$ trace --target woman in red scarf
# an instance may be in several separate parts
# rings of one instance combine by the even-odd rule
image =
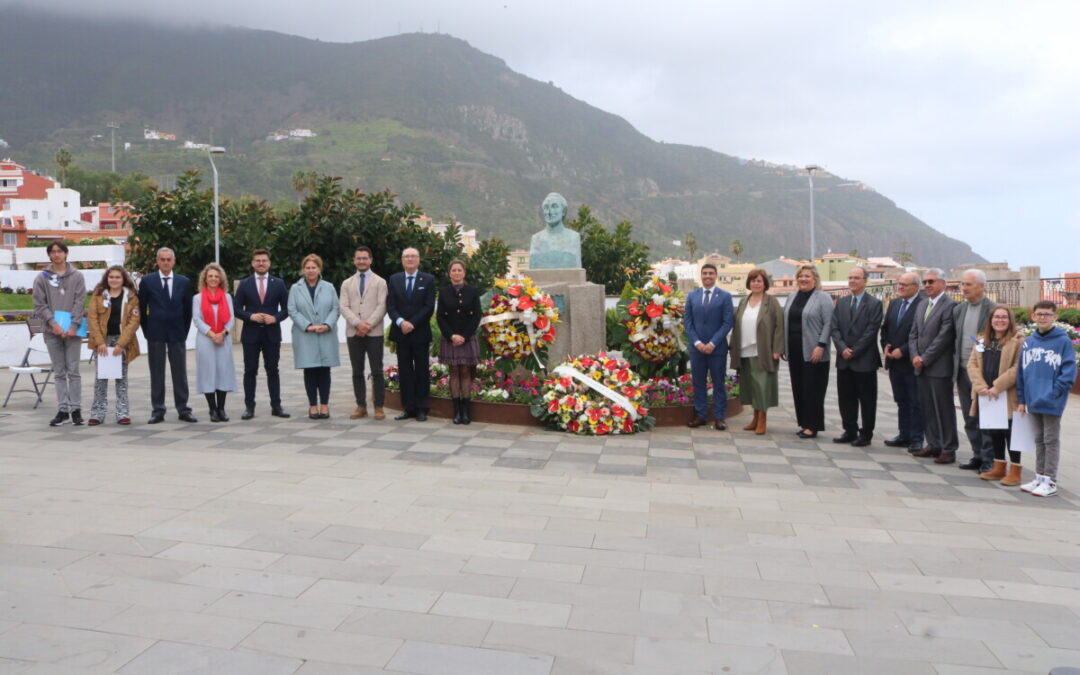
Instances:
[[[234,324],[233,298],[225,291],[227,284],[227,277],[221,266],[215,263],[208,263],[201,272],[198,281],[198,294],[193,297],[193,320],[197,330],[196,345],[197,391],[206,397],[212,422],[225,422],[229,420],[224,410],[227,391],[236,391],[236,382],[231,335]]]

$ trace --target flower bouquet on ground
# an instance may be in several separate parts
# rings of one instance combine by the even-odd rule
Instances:
[[[495,282],[495,288],[488,307],[481,321],[482,333],[499,369],[505,372],[512,371],[515,365],[520,365],[534,372],[543,369],[548,345],[554,341],[559,315],[553,299],[537,287],[529,277],[521,279],[500,279]]]
[[[682,322],[685,307],[683,294],[674,286],[664,282],[655,276],[639,288],[626,287],[617,306],[617,313],[627,332],[627,337],[630,347],[628,358],[644,374],[655,376],[663,372],[675,373],[685,351],[684,330]]]
[[[646,394],[645,404],[650,408],[682,406],[693,406],[693,391],[692,376],[688,373],[675,377],[660,377],[652,380]],[[737,372],[728,372],[725,377],[725,384],[726,396],[729,400],[738,398],[740,394],[740,380]],[[712,394],[711,387],[708,393]]]
[[[576,356],[553,369],[541,388],[540,400],[532,406],[532,414],[550,427],[583,435],[629,434],[651,429],[655,421],[649,414],[645,402],[646,391],[650,385],[642,381],[626,361],[609,356],[605,351],[592,355]]]

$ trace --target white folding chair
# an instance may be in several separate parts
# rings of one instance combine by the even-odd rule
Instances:
[[[13,393],[22,392],[31,392],[36,395],[35,410],[43,401],[43,394],[46,387],[51,383],[52,367],[32,365],[32,361],[42,360],[37,358],[31,358],[36,354],[44,354],[47,362],[48,352],[42,331],[43,325],[36,320],[30,320],[26,323],[31,336],[28,347],[20,364],[9,368],[15,375],[2,407],[6,407]],[[16,389],[17,381],[24,375],[29,377],[33,389]],[[46,376],[40,383],[37,378],[42,375]]]

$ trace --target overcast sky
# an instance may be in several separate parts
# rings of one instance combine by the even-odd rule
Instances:
[[[1044,277],[1080,269],[1080,2],[911,0],[897,3],[784,0],[687,0],[602,2],[550,0],[192,0],[181,3],[149,3],[144,0],[34,0],[35,7],[152,18],[173,22],[208,22],[272,30],[329,41],[350,42],[416,31],[449,33],[505,60],[511,68],[541,81],[551,81],[575,97],[622,117],[653,139],[705,146],[728,154],[801,165],[815,163],[842,177],[862,180],[938,230],[970,243],[984,258],[1019,265],[1041,265]]]

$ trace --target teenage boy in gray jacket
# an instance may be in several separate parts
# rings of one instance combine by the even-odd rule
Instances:
[[[61,242],[53,242],[46,248],[51,264],[34,279],[32,297],[35,316],[45,322],[44,339],[52,364],[53,380],[58,402],[58,411],[49,426],[60,426],[69,420],[76,425],[82,425],[81,406],[81,377],[78,364],[83,339],[76,334],[85,313],[86,288],[83,274],[67,261],[69,248]]]

